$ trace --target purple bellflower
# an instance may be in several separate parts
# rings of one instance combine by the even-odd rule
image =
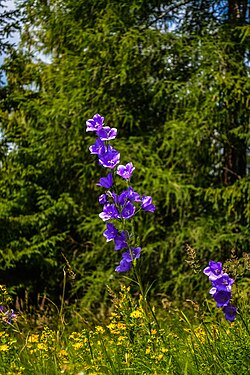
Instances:
[[[1,318],[3,322],[10,324],[12,324],[14,320],[16,320],[17,317],[13,309],[9,310],[7,310],[2,304],[0,307],[0,320]]]
[[[235,306],[230,305],[232,285],[234,283],[234,279],[230,278],[228,274],[223,272],[222,267],[222,262],[215,262],[210,259],[209,266],[204,269],[203,273],[208,276],[212,284],[212,287],[209,292],[217,303],[215,307],[222,308],[225,315],[226,320],[233,321],[235,320],[237,310]]]
[[[142,199],[142,203],[141,207],[142,207],[144,211],[153,212],[154,212],[156,208],[155,205],[152,204],[152,197],[148,196],[143,196]]]
[[[223,307],[223,311],[225,314],[225,319],[230,321],[233,322],[235,320],[237,311],[236,307],[231,305],[228,305]]]
[[[113,183],[113,178],[112,173],[109,173],[107,177],[105,177],[101,178],[98,184],[97,185],[97,186],[101,186],[108,189],[112,187]]]
[[[134,192],[133,188],[131,187],[129,187],[129,188],[121,193],[118,197],[118,203],[122,206],[124,206],[127,201],[134,202],[139,202],[141,201],[140,196],[138,193]]]
[[[104,142],[98,138],[97,138],[94,145],[90,146],[89,149],[91,154],[95,154],[100,155],[105,153],[106,152],[106,148]]]
[[[124,259],[123,258],[120,262],[119,267],[118,265],[115,269],[116,272],[128,272],[131,268],[132,265],[131,262],[128,262]]]
[[[97,134],[101,140],[102,141],[107,141],[115,139],[117,134],[117,129],[115,128],[106,127],[102,127],[97,133]]]
[[[119,218],[119,214],[117,209],[114,204],[108,204],[110,203],[103,205],[103,212],[100,213],[99,216],[103,221],[112,220],[110,219],[115,219]]]
[[[203,272],[205,275],[209,276],[209,279],[210,281],[215,280],[215,279],[223,274],[222,269],[222,263],[220,262],[215,262],[211,260],[209,262],[209,266],[204,269]]]
[[[86,123],[87,127],[86,131],[88,132],[89,131],[96,132],[102,129],[104,120],[104,117],[102,117],[98,114],[95,114],[92,119],[87,120]]]
[[[114,238],[115,247],[114,249],[116,250],[120,250],[124,248],[128,247],[127,238],[124,230]]]
[[[123,178],[127,180],[129,180],[130,179],[135,168],[133,166],[132,162],[128,163],[126,166],[120,165],[118,166],[117,170],[117,174],[121,176]]]
[[[136,248],[131,247],[131,251],[128,250],[128,251],[122,254],[122,259],[118,267],[116,267],[115,271],[118,272],[128,272],[131,268],[132,264],[132,260],[137,259],[140,257],[140,253],[141,249],[140,247]],[[132,252],[132,256],[131,258],[131,254]]]
[[[104,232],[103,234],[106,239],[106,242],[108,242],[112,240],[114,240],[114,238],[118,235],[118,231],[112,223],[108,223],[106,224],[107,228]]]
[[[135,213],[135,207],[132,203],[128,202],[127,202],[123,208],[121,212],[121,217],[125,219],[131,218]]]
[[[214,287],[219,291],[226,291],[231,292],[231,286],[234,282],[234,280],[228,276],[229,275],[225,273],[223,274],[214,280],[212,282],[213,287]]]
[[[99,164],[103,166],[104,167],[112,169],[118,164],[119,164],[120,158],[120,153],[112,147],[113,146],[108,145],[106,153],[99,155]]]
[[[138,247],[137,248],[131,247],[131,251],[129,251],[129,250],[125,252],[122,256],[127,262],[131,262],[135,259],[138,259],[140,256],[141,249],[142,248]]]
[[[230,301],[231,296],[231,292],[222,290],[216,290],[216,288],[213,288],[210,291],[210,292],[217,303],[216,307],[222,307],[227,306]],[[215,291],[213,290],[215,289]]]

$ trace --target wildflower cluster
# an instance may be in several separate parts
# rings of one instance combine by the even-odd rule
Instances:
[[[99,202],[103,207],[102,212],[98,215],[102,220],[106,222],[106,229],[103,234],[107,242],[114,240],[114,250],[127,249],[122,255],[121,263],[114,271],[121,272],[126,272],[130,270],[133,262],[140,257],[141,247],[131,247],[131,236],[125,228],[125,221],[133,217],[141,208],[145,211],[152,212],[156,209],[152,202],[152,197],[143,195],[141,197],[129,184],[130,179],[135,168],[131,162],[126,165],[118,165],[120,162],[120,153],[109,144],[110,141],[116,138],[117,133],[117,129],[104,126],[104,118],[97,114],[86,122],[87,127],[86,131],[91,132],[95,132],[97,136],[95,144],[89,147],[90,153],[98,155],[99,164],[106,168],[111,169],[111,172],[105,177],[101,178],[97,185],[106,189],[105,193],[101,194],[99,198]],[[126,180],[128,188],[119,194],[109,189],[114,188],[114,178],[116,174]],[[123,224],[120,232],[110,220],[116,220]],[[136,207],[139,203],[140,205],[138,211]]]
[[[203,273],[208,276],[212,284],[212,287],[209,292],[215,300],[218,308],[222,307],[226,319],[230,321],[234,321],[236,314],[236,307],[230,304],[232,288],[232,284],[234,283],[234,279],[230,278],[228,274],[223,272],[222,267],[222,262],[215,262],[210,259],[209,266],[204,269]]]

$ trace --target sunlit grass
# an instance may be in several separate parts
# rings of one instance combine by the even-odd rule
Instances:
[[[145,308],[145,302],[141,296],[133,296],[129,287],[122,286],[118,294],[112,293],[112,311],[106,319],[94,325],[92,320],[85,320],[81,328],[76,329],[70,324],[46,326],[30,330],[26,320],[20,313],[11,325],[2,320],[0,334],[0,374],[41,374],[45,375],[60,374],[76,375],[91,374],[150,374],[154,375],[173,374],[247,374],[250,367],[249,317],[247,307],[242,303],[243,312],[239,313],[234,323],[226,321],[221,311],[213,310],[209,313],[204,313],[201,306],[195,306],[195,311],[187,310],[185,313],[179,309],[158,310],[153,307],[151,312]],[[60,321],[60,316],[54,317]]]

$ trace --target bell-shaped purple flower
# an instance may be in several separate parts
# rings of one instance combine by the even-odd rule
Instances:
[[[133,171],[135,168],[133,166],[132,162],[128,163],[126,166],[120,165],[118,166],[117,170],[117,174],[121,176],[123,178],[127,180],[131,178]]]
[[[117,209],[114,204],[108,204],[110,203],[103,205],[103,212],[100,213],[99,216],[103,221],[105,221],[113,219],[119,218],[119,213]]]
[[[215,289],[217,288],[212,288],[209,293],[211,294],[217,303],[216,307],[223,307],[228,305],[230,301],[231,296],[231,292],[230,291],[220,290]]]
[[[104,141],[108,141],[116,138],[117,133],[117,129],[115,128],[111,128],[107,126],[108,127],[102,127],[97,133],[97,134],[103,142]]]
[[[225,313],[225,317],[227,321],[228,320],[232,322],[235,320],[237,311],[236,307],[231,305],[228,305],[223,307],[223,312]]]
[[[142,199],[142,203],[141,207],[142,207],[144,211],[153,212],[154,212],[156,208],[155,205],[152,204],[152,197],[150,196],[143,196]]]
[[[91,154],[95,154],[100,155],[106,152],[106,148],[104,142],[102,141],[98,138],[97,138],[94,145],[90,146],[89,149]]]
[[[109,173],[107,177],[100,178],[100,180],[98,184],[97,185],[97,186],[101,186],[108,189],[112,187],[113,183],[113,177],[112,173]]]
[[[114,238],[118,235],[118,231],[112,223],[108,223],[106,224],[107,228],[104,232],[103,234],[106,239],[106,242],[108,242],[112,240],[114,240]]]
[[[234,280],[228,276],[229,275],[225,273],[216,278],[217,279],[212,280],[212,285],[218,290],[222,291],[226,291],[231,292],[231,286],[234,282]]]
[[[118,267],[116,267],[115,271],[118,272],[127,272],[131,269],[132,265],[132,261],[135,259],[138,259],[140,256],[141,249],[140,247],[136,248],[131,247],[131,250],[129,250],[122,254],[122,259]],[[131,255],[132,252],[132,257]]]
[[[95,114],[92,119],[87,120],[86,123],[87,127],[86,131],[88,132],[89,131],[96,132],[100,130],[103,126],[104,121],[104,117],[102,117],[98,114]]]
[[[122,206],[124,206],[126,202],[130,201],[131,202],[140,202],[140,195],[134,191],[132,187],[127,188],[129,189],[123,191],[118,197],[118,203]]]
[[[120,262],[119,267],[118,265],[115,269],[116,272],[127,272],[131,269],[132,263],[130,262],[128,262],[124,259],[123,258]]]
[[[107,168],[111,168],[112,169],[119,163],[120,159],[120,153],[112,147],[113,146],[108,145],[107,150],[107,152],[101,155],[99,155],[99,164]]]
[[[122,206],[126,205],[125,204],[128,200],[128,191],[126,190],[124,190],[117,198],[118,203]]]
[[[141,249],[142,248],[138,247],[137,248],[131,247],[131,251],[129,250],[122,254],[123,259],[124,259],[128,262],[132,262],[132,260],[138,259],[140,256]]]
[[[121,217],[125,219],[131,218],[135,213],[135,207],[132,203],[128,202],[124,205],[124,206],[121,212]]]
[[[128,194],[128,198],[130,202],[141,202],[140,195],[136,192],[135,192],[131,186],[130,187],[129,186],[127,190]]]
[[[204,269],[203,272],[205,275],[209,276],[209,280],[211,281],[214,280],[223,274],[222,267],[222,263],[220,262],[215,262],[212,260],[209,261],[209,266]]]
[[[121,233],[117,235],[114,239],[115,247],[114,249],[116,250],[120,250],[124,248],[128,247],[127,238],[125,232],[126,231],[122,231]]]

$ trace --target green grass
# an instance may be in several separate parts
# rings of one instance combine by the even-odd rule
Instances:
[[[224,315],[220,309],[216,309],[214,303],[210,300],[202,306],[192,303],[193,310],[185,308],[185,311],[172,307],[156,309],[150,307],[141,296],[133,297],[129,287],[122,286],[118,294],[112,294],[112,310],[107,318],[97,324],[86,318],[76,324],[64,324],[62,317],[62,310],[54,319],[54,324],[38,328],[30,328],[27,318],[23,315],[19,314],[16,321],[11,325],[2,321],[0,332],[0,374],[42,375],[65,374],[69,375],[136,374],[150,374],[154,375],[173,374],[191,375],[202,374],[230,374],[245,375],[250,374],[250,365],[249,308],[244,299],[239,299],[238,310],[242,310],[233,324],[224,319]]]

